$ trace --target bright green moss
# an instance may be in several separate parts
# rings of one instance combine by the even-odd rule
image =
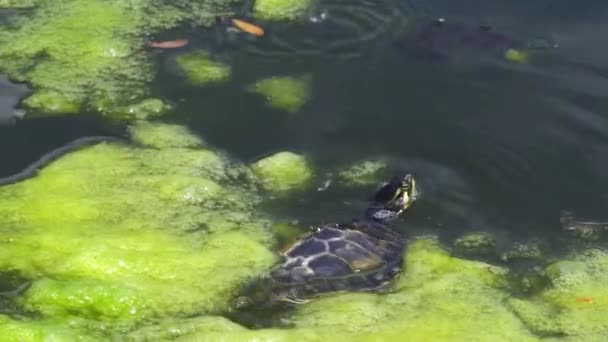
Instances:
[[[29,83],[35,91],[32,98],[25,101],[25,105],[40,111],[52,113],[72,113],[81,110],[96,110],[122,118],[136,116],[158,114],[158,104],[143,102],[148,96],[148,86],[153,77],[153,66],[145,50],[141,50],[143,43],[142,35],[170,28],[181,22],[191,20],[203,25],[210,25],[215,13],[228,11],[229,6],[237,1],[228,0],[182,1],[176,4],[169,1],[137,0],[130,1],[116,0],[64,0],[60,1],[38,1],[39,5],[32,11],[15,14],[15,22],[10,29],[0,30],[0,71],[17,80]]]
[[[255,17],[260,19],[269,20],[294,20],[303,18],[310,9],[314,3],[313,0],[256,0],[253,8]]]
[[[136,322],[149,318],[188,315],[225,310],[236,289],[244,282],[261,273],[275,262],[275,256],[269,249],[273,239],[265,221],[255,215],[254,208],[259,199],[257,194],[235,184],[233,177],[239,168],[247,169],[209,150],[197,148],[166,147],[160,150],[110,144],[100,144],[68,154],[45,168],[35,177],[23,182],[0,188],[0,269],[17,271],[23,276],[32,280],[33,284],[18,301],[25,309],[59,319],[68,315],[100,321],[121,323]],[[145,125],[132,128],[138,137],[165,129],[175,133],[175,127],[152,127]],[[196,137],[184,136],[171,143],[167,137],[163,146],[189,145]]]
[[[292,152],[284,151],[272,155],[259,160],[251,166],[256,175],[261,179],[266,190],[276,193],[281,193],[294,189],[302,189],[309,185],[313,175],[311,168],[305,157]]]
[[[210,58],[209,54],[203,51],[181,54],[175,60],[185,74],[188,80],[195,85],[201,85],[225,81],[230,78],[231,70],[229,66],[220,62],[214,61]]]
[[[300,110],[308,101],[311,95],[311,84],[312,78],[308,75],[297,77],[272,77],[260,80],[253,84],[248,86],[247,90],[251,92],[256,93],[265,97],[268,105],[271,107],[284,110],[290,113],[294,113]]]

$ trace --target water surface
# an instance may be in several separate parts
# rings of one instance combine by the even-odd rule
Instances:
[[[324,20],[292,26],[276,24],[267,26],[269,36],[261,41],[238,35],[216,52],[216,58],[232,63],[234,77],[228,84],[206,87],[193,87],[177,74],[173,63],[174,51],[158,55],[160,73],[154,86],[155,94],[177,104],[175,112],[163,120],[184,124],[215,146],[247,162],[285,148],[309,155],[319,170],[332,170],[337,164],[381,156],[392,159],[399,167],[416,172],[425,193],[421,204],[412,215],[412,226],[449,236],[471,229],[488,229],[511,240],[553,236],[559,232],[559,214],[566,209],[602,220],[607,202],[608,132],[608,48],[604,43],[608,20],[608,2],[590,1],[575,4],[570,1],[506,1],[491,4],[486,1],[359,0],[347,2],[324,0],[313,16],[327,15]],[[559,46],[529,64],[508,63],[494,50],[455,45],[446,50],[447,59],[440,61],[418,58],[398,48],[413,28],[435,17],[469,26],[490,25],[494,30],[523,41],[548,38]],[[82,135],[120,135],[122,130],[93,115],[77,117],[24,120],[0,126],[1,176],[12,174],[48,151]],[[359,214],[371,189],[346,192],[330,187],[325,193],[314,192],[293,200],[275,213],[310,224],[345,219]],[[243,91],[246,85],[264,76],[313,74],[313,94],[310,102],[295,115],[268,108],[261,97]],[[198,39],[193,46],[213,46],[213,34],[182,32]],[[1,87],[2,99],[22,95]]]

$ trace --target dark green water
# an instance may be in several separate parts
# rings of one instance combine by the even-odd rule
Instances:
[[[327,21],[293,26],[267,26],[269,36],[260,42],[239,35],[216,52],[216,57],[233,65],[233,79],[225,85],[195,88],[174,71],[173,51],[158,55],[159,75],[154,87],[155,94],[177,104],[175,112],[162,120],[184,124],[204,137],[208,142],[246,162],[279,150],[296,150],[308,155],[322,172],[340,163],[378,156],[390,157],[401,168],[411,170],[419,177],[424,197],[411,222],[447,237],[469,229],[495,230],[509,239],[539,237],[548,240],[560,233],[559,214],[564,208],[601,220],[607,203],[608,131],[608,48],[604,43],[608,20],[608,3],[599,1],[576,3],[569,1],[504,1],[492,5],[485,1],[413,1],[400,3],[396,0],[343,2],[335,1],[321,2],[319,12],[327,11]],[[508,64],[494,50],[450,43],[449,35],[444,47],[448,59],[441,62],[415,57],[399,47],[426,16],[438,16],[473,28],[484,23],[515,39],[527,40],[549,37],[560,46],[528,65]],[[15,173],[44,153],[83,135],[121,135],[121,128],[92,116],[24,120],[0,126],[0,177]],[[310,224],[345,219],[359,213],[370,189],[347,193],[330,188],[324,193],[313,193],[294,200],[277,212]],[[245,85],[265,76],[302,73],[313,74],[313,93],[310,103],[293,115],[268,108],[260,97],[244,92]],[[196,40],[190,49],[212,45],[214,36],[205,32],[183,32]],[[20,92],[1,88],[3,100],[16,98]]]

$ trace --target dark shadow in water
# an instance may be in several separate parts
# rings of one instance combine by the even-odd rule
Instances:
[[[339,163],[377,156],[389,157],[406,167],[419,168],[421,183],[430,186],[427,217],[442,217],[440,225],[447,225],[445,212],[455,212],[453,224],[466,230],[473,226],[499,227],[517,235],[556,233],[559,229],[559,213],[566,208],[581,209],[599,216],[608,198],[602,187],[608,185],[600,170],[608,163],[606,155],[608,132],[607,119],[600,114],[608,109],[605,94],[608,66],[598,45],[600,33],[593,30],[605,26],[598,13],[607,13],[608,6],[596,3],[594,12],[583,8],[567,9],[562,2],[492,4],[472,1],[457,4],[445,1],[430,1],[424,9],[424,18],[443,17],[471,31],[489,24],[496,36],[529,42],[539,37],[550,37],[559,47],[525,65],[507,63],[499,52],[510,46],[499,43],[486,49],[484,37],[481,44],[454,44],[453,38],[463,38],[459,30],[439,39],[440,48],[446,46],[447,60],[442,63],[405,54],[393,45],[411,38],[412,27],[426,21],[404,21],[415,7],[409,2],[383,2],[375,10],[365,1],[350,3],[353,11],[328,11],[326,21],[286,27],[269,25],[266,41],[239,35],[215,57],[233,64],[233,79],[227,84],[197,88],[187,84],[172,65],[171,54],[162,55],[165,67],[159,78],[158,92],[179,102],[178,115],[168,119],[186,124],[213,144],[246,161],[283,149],[299,150],[309,156],[320,170],[330,170]],[[301,111],[292,115],[266,107],[263,98],[243,91],[248,84],[265,76],[303,73],[314,74],[312,99]],[[333,195],[303,195],[291,202],[294,207],[293,216],[312,222],[348,216],[358,212],[346,203],[360,200],[365,193],[349,194],[337,192]],[[456,176],[441,184],[435,181],[445,172]],[[317,11],[338,6],[339,1],[327,1]],[[326,48],[342,42],[345,49],[339,51]],[[333,59],[344,51],[353,53],[349,58]],[[561,17],[572,14],[565,23]],[[383,28],[378,33],[369,27]],[[373,32],[373,38],[363,39]]]
[[[0,155],[2,159],[0,166],[0,178],[12,175],[24,169],[30,164],[36,161],[43,155],[72,141],[82,137],[93,136],[105,136],[126,137],[125,126],[107,122],[94,115],[79,114],[72,116],[41,118],[19,120],[13,124],[7,125],[0,125]]]

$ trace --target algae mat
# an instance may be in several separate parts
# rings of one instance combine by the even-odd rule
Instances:
[[[240,286],[266,272],[277,260],[270,227],[272,222],[258,211],[257,206],[263,199],[264,182],[250,168],[209,147],[183,127],[163,124],[139,123],[130,130],[136,144],[103,143],[73,152],[48,165],[36,177],[0,189],[0,270],[30,280],[31,286],[14,298],[0,300],[0,339],[32,341],[66,340],[295,341],[365,341],[404,340],[427,341],[537,341],[560,336],[574,340],[599,341],[608,331],[604,318],[607,307],[603,301],[608,255],[600,250],[585,251],[548,266],[545,272],[553,284],[533,298],[514,298],[510,295],[506,269],[480,262],[455,258],[432,237],[421,237],[410,241],[405,258],[405,267],[391,292],[386,294],[346,293],[328,296],[300,306],[284,317],[284,327],[254,330],[246,328],[224,317]],[[597,299],[595,306],[575,301],[582,295]]]
[[[17,10],[11,14],[0,33],[0,72],[7,74],[11,79],[30,84],[35,92],[23,102],[25,106],[46,115],[55,113],[62,114],[84,111],[98,111],[119,118],[141,118],[136,112],[141,101],[150,101],[149,86],[154,76],[154,62],[143,49],[148,35],[174,28],[187,21],[204,27],[210,26],[216,13],[230,12],[241,1],[225,0],[188,1],[134,0],[130,1],[114,0],[75,0],[53,1],[31,1],[27,9]],[[159,106],[154,110],[143,113],[150,116],[157,115],[166,108]],[[0,7],[21,7],[16,2],[0,4]]]

